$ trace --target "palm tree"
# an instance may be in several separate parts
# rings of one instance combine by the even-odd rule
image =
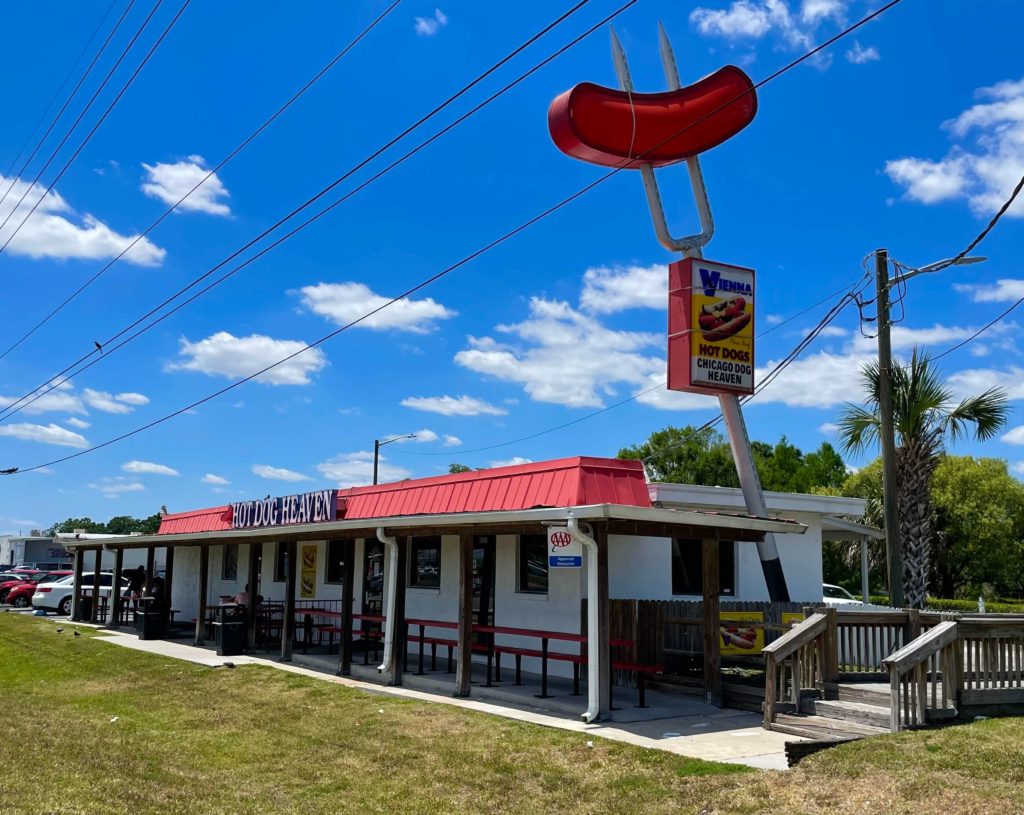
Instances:
[[[1005,425],[1009,411],[1007,394],[1002,389],[992,388],[979,395],[954,403],[952,392],[944,384],[927,356],[914,349],[909,365],[894,364],[892,370],[893,418],[896,440],[896,470],[899,528],[897,537],[903,547],[905,596],[909,607],[921,608],[927,596],[931,546],[935,531],[935,517],[930,495],[931,478],[947,439],[954,443],[967,437],[972,425],[974,439],[981,440],[991,438]],[[879,365],[877,361],[865,365],[861,372],[867,406],[847,405],[840,417],[838,434],[845,452],[853,454],[862,453],[879,442],[880,426],[879,393]]]

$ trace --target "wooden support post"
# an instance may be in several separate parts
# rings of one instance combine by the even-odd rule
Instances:
[[[340,627],[341,629],[339,649],[339,674],[345,676],[350,675],[351,671],[353,636],[354,577],[356,568],[355,549],[355,540],[350,538],[344,541],[342,546],[343,568],[342,598],[341,609],[342,615]]]
[[[285,581],[285,593],[283,607],[283,619],[281,637],[281,662],[291,662],[294,642],[295,593],[296,583],[298,543],[294,540],[283,544],[286,548]]]
[[[908,644],[920,636],[922,632],[922,626],[920,614],[920,610],[915,608],[909,608],[907,611],[907,620],[905,634],[905,644]],[[888,653],[883,656],[888,656]]]
[[[155,547],[151,546],[147,548],[146,568],[146,574],[145,583],[143,589],[143,595],[147,596],[151,594],[152,585],[152,581],[155,575]]]
[[[262,545],[257,543],[250,543],[249,549],[247,581],[249,588],[249,600],[246,612],[247,634],[247,649],[250,653],[255,651],[256,645],[256,627],[257,619],[256,600],[258,588],[258,572]]]
[[[719,548],[717,539],[705,538],[702,542],[703,621],[704,637],[704,663],[703,668],[706,699],[709,704],[721,707],[722,699],[721,662],[720,651],[720,593]]]
[[[595,525],[594,538],[597,545],[598,585],[598,597],[593,599],[598,603],[598,617],[599,641],[588,650],[590,657],[597,659],[598,667],[600,709],[598,720],[609,718],[612,707],[612,677],[610,639],[609,566],[607,525]]]
[[[401,686],[403,677],[403,670],[407,649],[407,634],[405,622],[406,588],[408,577],[408,551],[409,541],[407,537],[397,538],[397,547],[398,557],[396,573],[396,583],[393,588],[396,592],[394,608],[395,618],[393,626],[393,640],[391,674],[388,684],[394,686]]]
[[[100,592],[101,584],[102,556],[102,547],[97,547],[95,551],[93,578],[93,585],[91,613],[89,616],[90,622],[95,622],[99,621]]]
[[[821,656],[823,692],[823,698],[828,699],[838,698],[839,675],[840,671],[838,649],[838,636],[837,609],[833,607],[827,607],[824,611],[826,619],[826,626],[824,635],[821,641],[823,652]]]
[[[205,623],[207,608],[207,599],[209,576],[209,552],[210,548],[208,544],[200,544],[200,557],[198,589],[198,608],[196,620],[195,638],[194,645],[199,646],[204,645]]]
[[[112,589],[110,601],[110,616],[107,625],[108,628],[114,628],[119,624],[123,599],[122,598],[121,582],[123,567],[123,556],[124,552],[122,548],[115,549],[115,559],[112,583]]]
[[[81,620],[81,599],[84,588],[83,583],[84,561],[84,551],[80,548],[76,547],[74,551],[74,571],[71,615],[71,619],[77,621]]]
[[[470,695],[470,688],[472,664],[473,582],[473,535],[463,532],[460,537],[458,614],[458,656],[454,696],[465,697]]]
[[[173,589],[174,567],[175,551],[174,547],[166,547],[165,552],[165,568],[164,591],[164,599],[165,607],[162,611],[165,613],[166,631],[170,633],[170,617],[169,610],[174,607],[173,600]]]

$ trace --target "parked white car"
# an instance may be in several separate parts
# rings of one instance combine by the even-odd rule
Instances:
[[[823,584],[823,600],[826,605],[835,606],[854,604],[860,605],[862,601],[843,588],[839,586],[831,584]]]
[[[32,605],[34,609],[54,612],[64,615],[70,615],[74,582],[74,576],[70,575],[52,582],[38,584],[32,598]],[[113,578],[112,573],[100,572],[100,597],[109,597]],[[82,576],[82,585],[86,595],[91,595],[93,584],[93,572],[84,572]],[[122,592],[127,588],[128,584],[127,578],[122,577]]]

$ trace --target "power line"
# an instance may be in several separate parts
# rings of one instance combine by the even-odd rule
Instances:
[[[25,171],[43,145],[58,122],[90,74],[92,70],[104,52],[132,8],[136,0],[130,0],[124,11],[106,38],[98,51],[66,100],[31,153],[23,164],[20,170],[15,175],[11,175],[14,166],[17,162],[17,157],[12,163],[6,175],[11,177],[11,182],[0,199],[0,206],[5,201],[18,180],[24,175]],[[31,135],[18,154],[18,159],[24,150],[31,138]],[[70,135],[70,129],[61,142],[62,146]],[[38,175],[34,183],[38,180]],[[87,104],[86,110],[89,108]],[[36,129],[39,127],[37,123]],[[1,230],[3,225],[0,225]],[[45,112],[43,117],[45,119]],[[53,157],[51,156],[51,162]]]
[[[587,4],[591,0],[581,0],[499,61],[374,152],[352,167],[326,187],[227,257],[111,337],[0,411],[0,421],[5,420],[116,351],[267,253],[422,150],[472,116],[639,1],[629,1],[528,70],[363,182],[309,218],[159,317],[115,345],[111,345],[160,310],[190,290],[323,196],[451,104],[556,26]]]
[[[286,356],[206,396],[153,421],[89,448],[40,464],[18,470],[15,474],[25,473],[65,462],[109,446],[159,425],[217,398],[318,346],[372,317],[395,303],[405,299],[516,236],[585,195],[621,171],[627,162],[602,175],[565,198],[466,256],[357,318]],[[787,72],[902,1],[890,0],[890,2],[752,86],[751,90],[745,91],[705,114],[650,149],[654,150],[743,98],[749,93]],[[635,0],[622,7],[620,11],[632,5]]]
[[[102,267],[9,347],[0,354],[1,360],[42,327],[123,257],[161,223],[201,186],[231,161],[329,71],[353,48],[393,11],[403,0],[395,0],[294,94],[255,130],[213,168],[196,184],[138,235],[115,257]]]
[[[164,40],[192,0],[184,0],[184,2],[156,40],[137,67],[102,114],[98,120],[61,169],[21,222],[13,231],[0,248],[0,253],[3,252],[69,168],[96,132]],[[157,0],[156,4],[125,50],[122,56],[111,70],[110,76],[133,45],[164,0]],[[34,186],[35,182],[28,186],[19,203],[9,214],[0,228],[1,231],[8,221]],[[102,84],[95,95],[103,88]],[[81,120],[81,115],[76,123]]]
[[[118,1],[112,0],[84,46],[57,89],[54,93],[7,169],[4,173],[5,178],[10,177],[14,168],[37,133],[50,111],[76,70]],[[33,153],[39,149],[77,90],[81,86],[102,50],[102,48],[81,79],[63,107],[51,124]],[[6,198],[7,192],[0,199],[0,205]]]

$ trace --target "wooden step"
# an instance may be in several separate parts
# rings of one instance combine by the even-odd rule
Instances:
[[[858,702],[889,709],[891,701],[891,690],[888,683],[840,683],[838,687],[838,700],[844,701]]]
[[[835,700],[818,700],[805,700],[802,711],[816,716],[887,730],[890,724],[890,712],[888,708],[862,702]]]
[[[882,728],[839,719],[833,719],[815,715],[799,714],[777,714],[770,729],[815,740],[841,740],[878,735],[889,732],[887,728]]]

